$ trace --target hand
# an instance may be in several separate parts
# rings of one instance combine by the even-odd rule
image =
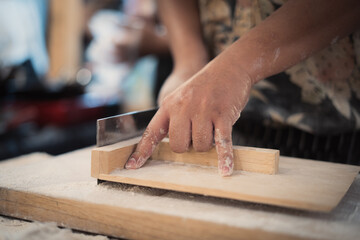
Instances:
[[[128,169],[135,169],[141,167],[151,155],[157,144],[169,133],[170,146],[173,151],[179,153],[187,151],[190,145],[191,141],[195,150],[203,152],[208,150],[212,147],[214,138],[218,157],[218,165],[219,173],[223,176],[231,175],[234,167],[233,159],[232,140],[232,126],[240,116],[240,113],[247,102],[252,84],[252,80],[246,72],[239,69],[230,68],[231,64],[226,61],[218,57],[204,68],[198,73],[165,98],[161,106],[149,124],[144,134],[135,151],[131,156],[125,166]]]
[[[158,105],[161,106],[164,99],[176,89],[185,82],[198,72],[201,68],[205,66],[206,62],[202,63],[203,62],[199,61],[195,63],[197,64],[192,64],[192,66],[183,67],[175,69],[171,74],[166,80],[160,91],[158,99]]]

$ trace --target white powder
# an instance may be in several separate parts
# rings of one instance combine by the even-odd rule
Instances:
[[[348,200],[344,206],[340,205],[340,209],[328,214],[319,214],[273,207],[259,204],[228,200],[162,190],[156,190],[138,187],[130,187],[120,184],[96,184],[96,179],[90,177],[90,148],[87,149],[29,164],[13,167],[9,165],[3,166],[0,162],[0,187],[34,193],[42,194],[47,196],[105,205],[179,217],[183,219],[192,219],[217,223],[240,228],[255,229],[311,238],[355,239],[360,233],[360,214],[359,209],[354,207],[359,205],[359,191],[355,194],[347,196],[353,201]],[[176,167],[173,171],[163,172],[160,167],[155,174],[176,174]],[[360,178],[358,176],[355,188],[360,189]],[[209,171],[218,176],[215,168],[209,167]],[[350,209],[349,215],[341,215],[346,209]],[[127,171],[132,174],[139,170]],[[348,216],[353,213],[350,223]],[[195,174],[189,170],[188,175]]]
[[[280,55],[280,48],[277,48],[275,51],[273,62],[275,62],[278,58]]]
[[[28,222],[20,220],[7,218],[0,216],[0,239],[7,240],[44,240],[42,239],[51,240],[88,240],[107,240],[108,237],[99,235],[95,236],[91,235],[86,235],[82,233],[74,233],[71,229],[63,228],[58,228],[56,224],[50,222],[46,223],[34,222]]]

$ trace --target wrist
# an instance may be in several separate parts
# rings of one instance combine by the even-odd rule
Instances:
[[[258,81],[256,77],[254,77],[253,72],[249,68],[246,61],[246,57],[240,60],[245,60],[244,62],[240,61],[238,57],[236,52],[226,50],[220,54],[209,63],[207,67],[213,75],[219,75],[219,72],[222,72],[223,78],[228,78],[229,84],[236,85],[240,84],[245,84],[251,88],[254,84]]]
[[[209,61],[209,56],[206,50],[202,51],[196,50],[198,51],[185,51],[180,55],[174,56],[174,71],[183,71],[192,72],[196,73],[197,72],[205,66]]]
[[[210,58],[208,51],[201,39],[195,37],[193,38],[188,37],[188,39],[184,40],[179,39],[171,43],[171,48],[174,61],[174,68],[189,68],[200,69],[208,63]]]

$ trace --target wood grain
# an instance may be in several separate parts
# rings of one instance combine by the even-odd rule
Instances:
[[[92,176],[103,180],[178,191],[205,195],[274,205],[307,210],[328,212],[335,208],[346,192],[359,171],[359,167],[315,161],[289,158],[283,158],[279,168],[278,174],[273,175],[235,170],[232,176],[224,178],[217,173],[217,160],[215,151],[208,153],[197,153],[191,152],[184,154],[178,154],[172,153],[167,142],[161,143],[149,161],[142,168],[135,170],[125,170],[123,167],[134,148],[137,139],[96,149],[92,150],[92,168],[97,170]],[[241,169],[245,166],[257,165],[257,161],[261,164],[271,163],[270,157],[264,160],[260,156],[272,156],[272,162],[279,163],[277,152],[273,150],[246,148],[234,148],[239,157],[234,165]],[[241,165],[244,158],[250,161],[245,164]],[[274,169],[274,165],[264,166]]]
[[[241,170],[245,171],[261,173],[266,174],[275,174],[278,172],[279,158],[279,150],[249,147],[233,146],[234,160],[234,170]],[[164,139],[154,151],[152,155],[151,159],[160,160],[179,162],[205,166],[217,167],[218,161],[216,150],[214,147],[208,152],[196,152],[191,146],[189,150],[190,151],[180,154],[172,151],[169,144],[168,139]]]
[[[137,144],[141,138],[135,138],[133,139],[106,146],[94,148],[91,154],[91,176],[99,179],[99,174],[108,174],[114,170],[118,168],[124,168],[124,166],[131,154],[135,149]]]
[[[60,226],[127,239],[271,239],[357,239],[360,233],[360,211],[358,207],[360,199],[360,176],[354,183],[346,196],[338,207],[330,213],[312,213],[243,202],[239,201],[233,201],[169,191],[159,191],[154,190],[108,183],[97,185],[96,179],[89,177],[91,149],[85,149],[78,151],[37,161],[32,159],[13,160],[0,162],[0,214],[30,220],[55,222]],[[261,174],[261,176],[276,177],[287,172],[287,167],[281,165],[289,160],[288,164],[303,160],[280,157],[280,173],[274,176]],[[334,176],[340,179],[339,175]]]
[[[234,170],[242,170],[251,172],[255,172],[267,174],[275,174],[278,172],[279,158],[279,150],[235,146],[233,146],[234,158]],[[98,178],[99,174],[108,174],[115,169],[122,169],[136,146],[136,143],[141,139],[139,138],[129,140],[102,147],[96,148],[92,151],[92,176]],[[191,147],[189,151],[181,154],[173,152],[170,147],[168,139],[165,139],[156,147],[150,159],[169,161],[192,164],[203,166],[217,167],[218,160],[216,151],[214,147],[209,152],[197,152]]]

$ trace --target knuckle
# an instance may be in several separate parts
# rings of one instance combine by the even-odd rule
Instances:
[[[215,114],[215,118],[221,118],[223,115],[223,110],[221,109],[216,109],[214,110],[213,111],[214,116]]]
[[[159,140],[157,135],[149,128],[147,128],[143,134],[143,136],[139,144],[138,145],[143,149],[151,149],[158,144]]]
[[[200,110],[205,111],[208,109],[209,105],[209,99],[207,98],[202,98],[200,101],[199,106]]]
[[[144,132],[143,135],[143,139],[147,139],[151,134],[151,131],[149,127],[147,127]]]
[[[185,101],[183,97],[179,97],[174,100],[174,104],[173,107],[176,107],[174,108],[179,109],[185,105]]]
[[[231,132],[227,133],[222,132],[219,128],[216,128],[215,131],[215,137],[214,135],[215,143],[218,145],[220,145],[224,147],[232,144],[232,141]]]
[[[157,138],[153,131],[149,128],[147,128],[143,134],[143,140],[150,141],[150,142],[155,141],[156,141]]]
[[[232,141],[231,136],[224,136],[222,139],[222,141],[226,144],[230,144]]]

